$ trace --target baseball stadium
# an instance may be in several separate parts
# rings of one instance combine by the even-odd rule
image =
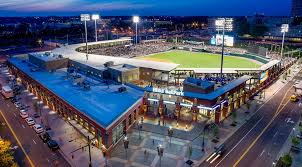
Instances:
[[[34,94],[54,111],[59,113],[67,121],[79,130],[85,136],[90,135],[95,145],[105,151],[113,147],[134,123],[141,122],[165,126],[172,126],[184,131],[190,131],[200,122],[207,121],[219,123],[229,116],[231,112],[239,108],[256,94],[269,85],[281,74],[282,70],[291,65],[295,60],[290,58],[285,65],[278,60],[268,55],[261,55],[251,50],[232,47],[226,47],[224,51],[222,74],[221,70],[221,47],[203,44],[181,43],[171,43],[162,39],[141,41],[137,44],[132,44],[132,38],[120,38],[120,39],[69,45],[59,47],[49,52],[29,54],[23,57],[16,57],[9,60],[10,72]]]

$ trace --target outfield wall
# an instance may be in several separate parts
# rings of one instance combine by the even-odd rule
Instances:
[[[246,58],[258,61],[264,64],[268,63],[269,61],[269,60],[261,56],[253,54],[248,53],[244,54],[234,53],[230,53],[231,56],[234,56]],[[175,47],[172,49],[171,50],[175,49],[188,51],[201,52],[209,53],[213,53],[213,52],[209,52],[203,49],[195,48],[191,48],[193,49],[186,47]],[[215,55],[216,54],[221,54],[221,52],[214,52]]]

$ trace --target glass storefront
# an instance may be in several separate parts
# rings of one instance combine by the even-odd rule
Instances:
[[[122,122],[112,130],[112,141],[114,145],[124,134],[124,132],[123,134],[124,128],[125,126],[123,122]]]

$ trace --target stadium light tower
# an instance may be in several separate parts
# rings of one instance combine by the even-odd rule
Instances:
[[[282,24],[281,28],[281,32],[283,33],[282,43],[281,50],[281,60],[283,57],[283,53],[284,43],[285,33],[288,32],[289,28],[289,25],[287,24]]]
[[[225,31],[232,31],[233,27],[232,22],[233,24],[233,19],[231,18],[217,18],[219,19],[215,20],[215,24],[216,28],[217,31],[222,30],[222,48],[221,59],[220,76],[222,79],[223,75],[223,65],[224,49],[225,35]]]
[[[96,23],[98,19],[99,21],[100,17],[98,14],[93,14],[92,16],[92,20],[96,21],[95,22],[95,42],[99,41],[97,39],[98,36],[97,35],[97,24]]]
[[[136,38],[135,42],[137,45],[138,39],[138,35],[137,26],[140,20],[139,16],[134,16],[133,19],[134,24],[135,22],[136,28]]]
[[[90,21],[90,15],[88,14],[82,14],[80,15],[81,17],[81,21],[84,21],[85,30],[85,34],[86,48],[86,60],[88,60],[88,51],[87,36],[87,23],[85,22]]]

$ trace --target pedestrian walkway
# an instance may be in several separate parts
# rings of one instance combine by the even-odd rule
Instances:
[[[81,135],[77,129],[73,126],[56,113],[57,112],[52,111],[40,101],[41,107],[42,117],[38,118],[34,118],[36,123],[41,123],[41,119],[43,124],[52,128],[48,132],[53,139],[57,141],[60,146],[60,151],[62,155],[72,166],[77,167],[88,166],[89,162],[88,146],[83,149],[80,148],[87,145],[87,141],[82,134]],[[21,101],[26,104],[30,106],[28,112],[29,115],[34,115],[35,113],[33,105],[37,99],[33,94],[26,90],[18,97],[21,97]],[[92,163],[93,166],[103,166],[104,162],[105,162],[102,154],[101,150],[93,146],[91,147]]]

